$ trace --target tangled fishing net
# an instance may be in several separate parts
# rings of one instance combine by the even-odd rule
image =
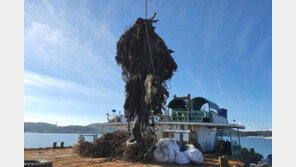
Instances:
[[[143,143],[143,134],[147,127],[154,127],[153,115],[157,115],[162,113],[161,111],[169,95],[167,89],[166,80],[169,80],[173,76],[173,72],[177,70],[177,65],[170,54],[174,52],[166,47],[165,43],[154,31],[155,27],[153,27],[154,20],[138,18],[134,25],[127,30],[120,38],[117,44],[117,54],[115,58],[118,65],[120,65],[122,69],[122,78],[126,83],[125,87],[126,97],[124,107],[126,117],[128,122],[131,122],[135,117],[137,119],[133,128],[133,133],[135,140],[139,143]]]
[[[97,158],[106,157],[106,161],[110,161],[119,159],[132,162],[141,161],[147,161],[151,160],[153,156],[153,152],[156,146],[156,141],[155,137],[151,133],[147,133],[144,137],[144,139],[147,143],[145,144],[150,147],[150,150],[144,150],[140,148],[143,147],[139,144],[130,140],[130,133],[124,130],[118,130],[111,133],[108,133],[99,138],[94,142],[82,142],[74,144],[73,151],[83,157]]]
[[[83,157],[89,157],[93,158],[104,157],[111,157],[115,158],[122,155],[126,147],[126,142],[130,136],[130,134],[126,131],[122,130],[118,130],[111,133],[108,133],[99,138],[94,142],[86,142],[76,143],[73,147],[74,152],[78,154]]]
[[[120,38],[117,44],[117,53],[115,58],[118,65],[120,65],[122,69],[122,77],[126,84],[125,87],[126,97],[124,106],[125,114],[130,128],[130,122],[136,118],[131,136],[127,131],[117,131],[103,135],[103,136],[93,143],[85,142],[81,144],[77,144],[73,148],[75,152],[84,157],[99,157],[120,158],[127,161],[133,161],[131,162],[142,161],[147,162],[153,158],[153,153],[156,147],[157,138],[154,132],[154,121],[153,116],[161,114],[162,109],[169,95],[166,82],[168,80],[173,76],[173,72],[177,70],[177,65],[170,54],[174,52],[167,48],[164,41],[155,33],[152,23],[157,22],[151,19],[146,19],[138,18],[134,25],[129,28]]]

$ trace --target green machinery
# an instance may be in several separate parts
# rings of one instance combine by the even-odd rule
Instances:
[[[210,109],[212,109],[219,110],[219,106],[214,103],[202,97],[196,97],[192,99],[190,99],[190,94],[186,97],[178,97],[174,96],[174,99],[170,101],[168,106],[170,110],[171,108],[172,113],[170,117],[170,121],[179,122],[212,122],[212,114]],[[209,111],[202,110],[201,107],[207,103],[208,105]]]

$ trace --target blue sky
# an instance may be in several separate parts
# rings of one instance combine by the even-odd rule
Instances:
[[[144,17],[145,0],[128,0],[124,1],[112,0],[94,0],[90,1],[68,0],[44,1],[25,0],[24,51],[24,121],[57,123],[61,125],[77,124],[86,125],[90,123],[106,121],[106,113],[113,109],[122,110],[124,102],[124,83],[121,78],[121,70],[115,61],[116,45],[117,41],[127,27],[133,24],[138,17]],[[221,107],[228,109],[228,120],[233,120],[246,126],[248,130],[267,129],[272,129],[272,41],[271,0],[177,0],[152,0],[149,4],[148,15],[151,16],[156,11],[159,22],[155,24],[157,32],[166,43],[169,48],[176,52],[172,54],[178,66],[178,70],[171,80],[170,99],[175,95],[179,96],[186,96],[190,92],[192,97],[201,96],[215,102]]]

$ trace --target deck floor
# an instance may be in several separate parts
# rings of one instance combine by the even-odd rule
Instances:
[[[82,158],[76,154],[72,152],[72,148],[54,149],[50,148],[44,148],[42,149],[25,149],[24,152],[24,159],[47,159],[53,161],[53,166],[56,167],[102,167],[106,166],[111,167],[122,167],[120,166],[129,167],[129,166],[136,167],[144,167],[142,166],[149,167],[147,166],[156,167],[167,167],[171,166],[175,167],[179,167],[182,165],[172,164],[163,164],[155,162],[152,162],[148,164],[138,163],[132,163],[119,160],[118,160],[114,162],[104,162],[105,158]],[[218,157],[217,157],[213,155],[205,155],[205,161],[204,163],[199,165],[191,164],[185,165],[189,167],[194,166],[207,167],[211,166],[215,167],[216,166],[218,167],[219,165]],[[229,160],[229,164],[231,167],[235,165],[240,166],[243,164],[237,161]]]

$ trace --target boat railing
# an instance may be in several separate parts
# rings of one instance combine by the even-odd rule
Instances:
[[[204,111],[172,111],[172,113],[169,117],[169,121],[176,122],[212,122],[212,118],[211,113]]]

